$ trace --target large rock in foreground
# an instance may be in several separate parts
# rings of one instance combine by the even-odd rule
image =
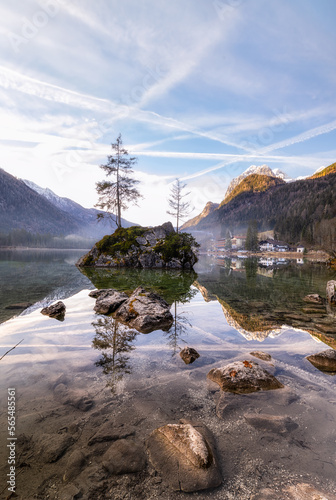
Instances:
[[[213,369],[207,374],[207,378],[217,383],[224,392],[231,392],[241,394],[250,393],[261,390],[270,390],[279,389],[284,387],[275,377],[254,362],[246,360],[242,362],[240,361],[234,362],[221,368]]]
[[[148,439],[147,446],[150,459],[155,469],[161,474],[164,481],[168,483],[173,490],[188,492],[192,492],[217,487],[222,483],[222,479],[215,451],[215,444],[212,436],[209,430],[203,424],[193,424],[185,420],[181,420],[179,424],[169,424],[154,430]]]
[[[192,269],[194,264],[197,262],[197,257],[194,251],[198,245],[192,236],[186,233],[176,233],[170,221],[160,226],[150,228],[146,228],[138,226],[133,226],[129,228],[119,228],[112,235],[108,235],[94,245],[90,252],[79,259],[76,266],[83,267],[124,267],[149,268]]]
[[[173,317],[170,311],[170,307],[165,300],[155,293],[146,291],[143,287],[139,286],[132,294],[117,310],[114,315],[116,319],[141,332],[142,333],[149,333],[158,329],[169,329],[173,323]]]
[[[317,354],[311,355],[306,358],[311,363],[317,368],[322,371],[329,372],[336,372],[336,350],[332,349],[328,349]]]

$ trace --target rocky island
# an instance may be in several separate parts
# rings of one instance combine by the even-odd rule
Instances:
[[[192,269],[197,260],[196,251],[199,245],[193,237],[187,233],[176,233],[170,221],[162,225],[150,228],[138,226],[134,226],[127,228],[118,228],[113,234],[104,236],[101,240],[96,243],[92,249],[77,262],[77,266],[82,267],[100,267],[104,268],[117,267],[150,268]]]

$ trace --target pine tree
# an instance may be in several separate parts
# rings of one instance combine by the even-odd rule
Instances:
[[[183,201],[184,198],[190,194],[190,192],[183,194],[182,193],[186,186],[187,185],[183,183],[177,178],[171,189],[171,194],[168,202],[170,209],[166,212],[176,218],[176,232],[179,233],[179,221],[189,216],[193,209],[191,206],[189,201]]]
[[[225,240],[225,247],[227,250],[231,250],[232,248],[232,240],[231,233],[229,229],[228,228],[226,233]]]
[[[107,163],[99,166],[105,172],[107,177],[113,176],[114,181],[106,180],[96,183],[96,188],[99,198],[96,207],[106,211],[108,213],[102,213],[97,215],[98,220],[108,216],[116,223],[118,229],[121,227],[121,212],[128,208],[129,203],[135,204],[141,196],[136,186],[139,182],[130,176],[133,174],[132,166],[137,162],[137,158],[133,157],[129,157],[129,153],[123,146],[121,135],[120,133],[115,142],[111,144],[113,153],[107,157]]]
[[[251,220],[253,221],[250,221],[248,226],[245,245],[245,249],[250,251],[254,251],[258,250],[258,225],[256,220]]]

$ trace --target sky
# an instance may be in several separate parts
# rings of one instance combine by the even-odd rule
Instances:
[[[122,214],[127,220],[144,225],[157,225],[169,220],[167,199],[173,182],[179,177],[186,185],[185,192],[193,210],[190,216],[197,215],[208,201],[219,202],[223,199],[229,182],[251,165],[268,165],[271,169],[278,168],[293,178],[310,175],[317,169],[336,161],[336,32],[334,28],[336,3],[332,0],[115,0],[0,0],[0,167],[15,176],[29,180],[91,208],[97,201],[96,182],[105,178],[100,166],[111,152],[111,144],[121,132],[125,148],[139,160],[134,168],[143,199]]]

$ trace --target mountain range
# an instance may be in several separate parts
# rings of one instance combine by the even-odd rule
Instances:
[[[232,233],[245,233],[251,220],[257,220],[259,231],[274,230],[277,238],[294,244],[299,242],[329,250],[336,250],[336,163],[325,168],[320,169],[308,178],[297,180],[292,180],[263,166],[250,168],[241,175],[238,183],[236,178],[230,185],[222,202],[211,211],[204,209],[201,214],[182,226],[181,230],[188,229],[189,232],[205,231],[210,232],[217,237],[224,237],[228,229]],[[205,208],[215,206],[209,202]]]
[[[23,229],[31,233],[38,233],[42,234],[49,233],[55,236],[64,236],[71,235],[96,240],[101,238],[106,234],[112,233],[116,229],[116,224],[110,220],[97,221],[97,214],[102,212],[92,208],[88,209],[69,199],[58,196],[49,189],[42,188],[31,181],[18,179],[0,168],[0,233],[6,234],[15,229]],[[122,222],[124,227],[134,225],[123,218]]]

